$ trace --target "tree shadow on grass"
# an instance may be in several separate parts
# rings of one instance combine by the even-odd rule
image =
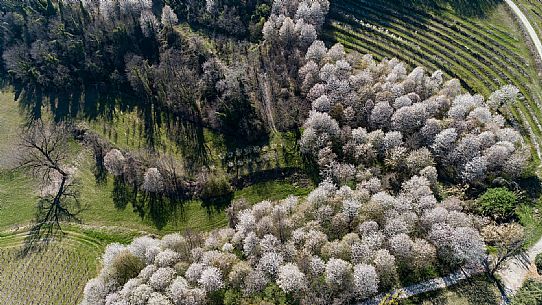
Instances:
[[[478,277],[469,279],[463,282],[460,285],[452,287],[451,290],[455,292],[460,296],[468,300],[468,304],[477,305],[492,305],[496,304],[499,300],[499,295],[493,288],[492,290],[493,284],[484,276],[480,276]]]
[[[195,118],[185,118],[169,113],[163,115],[162,121],[166,128],[167,135],[178,147],[183,155],[184,165],[188,171],[196,171],[204,165],[209,163],[209,159],[210,155],[209,150],[205,142],[204,129],[201,123],[197,123]]]
[[[168,221],[171,217],[173,211],[167,201],[161,198],[150,198],[148,205],[148,215],[151,220],[156,228],[160,230],[164,228],[167,225]]]
[[[125,210],[130,203],[134,211],[143,221],[151,223],[156,229],[161,230],[165,228],[168,224],[175,226],[179,225],[178,220],[186,220],[185,209],[186,205],[195,198],[191,198],[184,196],[173,196],[145,193],[139,193],[135,194],[133,188],[126,184],[120,179],[115,179],[114,186],[112,193],[112,198],[116,209],[121,211]],[[207,212],[208,217],[223,211],[230,205],[234,198],[234,192],[229,192],[222,195],[202,199],[201,208]]]
[[[124,210],[133,198],[129,189],[124,182],[120,178],[116,177],[115,176],[113,186],[112,197],[115,207],[118,210]]]
[[[88,119],[96,119],[100,117],[107,117],[111,118],[117,106],[117,101],[122,98],[127,101],[120,105],[125,109],[131,108],[135,105],[128,101],[133,100],[120,93],[113,93],[119,91],[113,90],[105,86],[100,87],[96,86],[92,88],[84,90],[72,89],[68,91],[56,92],[46,92],[39,88],[26,88],[14,83],[15,99],[20,103],[21,108],[27,113],[29,120],[34,120],[42,117],[42,107],[46,105],[51,112],[55,121],[65,121],[80,117]]]
[[[216,212],[220,212],[225,210],[232,202],[234,198],[234,194],[235,193],[232,192],[219,196],[209,198],[205,198],[202,202],[202,207],[206,209],[207,213],[209,216]]]
[[[542,194],[542,183],[541,179],[537,176],[533,175],[533,176],[521,179],[518,182],[520,189],[525,191],[527,196],[532,199],[537,199],[538,197],[539,199]]]

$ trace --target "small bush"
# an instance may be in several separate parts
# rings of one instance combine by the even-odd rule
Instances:
[[[225,175],[211,174],[208,178],[203,186],[200,196],[203,200],[209,199],[215,197],[223,196],[232,193],[232,188],[230,182]]]
[[[225,291],[224,298],[224,304],[227,305],[235,305],[240,303],[241,295],[241,293],[237,290],[229,289]]]
[[[114,260],[111,267],[112,271],[111,275],[120,285],[124,285],[129,279],[136,277],[145,266],[145,263],[139,258],[134,255],[130,252],[126,250],[119,254]]]
[[[518,199],[517,195],[510,191],[504,188],[493,188],[487,190],[479,199],[479,207],[480,211],[483,215],[492,217],[495,219],[500,221],[509,219],[515,215],[515,209],[518,203]]]
[[[524,284],[516,294],[512,300],[511,305],[525,305],[542,304],[542,282],[537,280],[529,279]]]

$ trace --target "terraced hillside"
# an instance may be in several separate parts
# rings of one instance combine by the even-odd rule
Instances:
[[[493,91],[506,84],[512,84],[519,88],[523,96],[520,102],[503,110],[504,114],[527,135],[526,139],[532,146],[533,156],[540,161],[542,140],[542,113],[541,109],[542,89],[534,56],[530,53],[524,33],[504,3],[497,6],[483,17],[462,16],[449,7],[427,8],[422,9],[408,4],[382,0],[345,0],[332,2],[332,7],[326,33],[326,39],[343,43],[347,48],[364,53],[371,53],[378,59],[395,57],[414,66],[422,66],[430,70],[441,69],[447,76],[460,79],[467,90],[487,96]],[[542,8],[542,4],[538,2],[535,7]]]
[[[0,304],[51,305],[69,305],[78,304],[81,300],[84,286],[89,279],[97,275],[98,259],[105,248],[106,242],[88,234],[75,231],[66,231],[66,236],[59,242],[53,242],[38,252],[31,253],[25,256],[20,257],[20,250],[27,232],[22,232],[15,234],[0,235]]]

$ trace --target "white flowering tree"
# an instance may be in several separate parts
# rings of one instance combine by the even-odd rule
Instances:
[[[282,266],[279,269],[277,282],[278,286],[285,292],[288,293],[303,292],[307,287],[307,281],[305,275],[301,272],[297,266],[291,263],[289,263]]]
[[[164,188],[164,181],[162,176],[160,172],[157,168],[148,168],[144,176],[144,180],[143,187],[144,190],[150,193],[155,193],[153,194],[160,193]]]
[[[358,265],[354,266],[353,280],[355,292],[360,299],[365,299],[375,295],[378,291],[379,278],[374,266],[363,264]]]
[[[126,160],[122,152],[117,149],[113,149],[107,153],[104,157],[104,165],[108,172],[112,174],[113,176],[118,177],[123,175],[124,173],[124,169],[126,161]]]
[[[165,5],[163,8],[161,16],[161,22],[163,26],[171,28],[172,27],[178,24],[178,18],[176,14],[173,10],[169,5]]]
[[[212,292],[220,289],[224,287],[224,284],[222,279],[222,275],[219,269],[215,267],[208,267],[202,272],[198,282],[204,290],[208,292]]]

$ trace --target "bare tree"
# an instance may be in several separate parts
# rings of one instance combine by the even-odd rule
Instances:
[[[524,229],[521,225],[514,223],[499,225],[490,225],[484,228],[482,232],[485,241],[491,248],[492,257],[488,256],[484,261],[484,265],[491,276],[495,274],[509,258],[520,255],[524,252],[526,240]]]
[[[61,229],[61,221],[79,221],[77,214],[80,209],[78,187],[74,176],[75,168],[68,166],[68,144],[69,128],[63,124],[53,124],[39,120],[30,124],[21,135],[19,168],[27,170],[35,177],[39,179],[40,185],[40,192],[35,224],[30,232],[28,241],[32,242],[52,237],[54,233]]]
[[[525,258],[525,252],[526,238],[524,230],[522,226],[516,223],[509,223],[511,224],[495,225],[489,225],[482,229],[482,234],[486,243],[489,247],[489,255],[486,256],[482,263],[488,276],[497,286],[503,298],[507,300],[506,291],[495,275],[504,265],[510,258],[517,256]]]

